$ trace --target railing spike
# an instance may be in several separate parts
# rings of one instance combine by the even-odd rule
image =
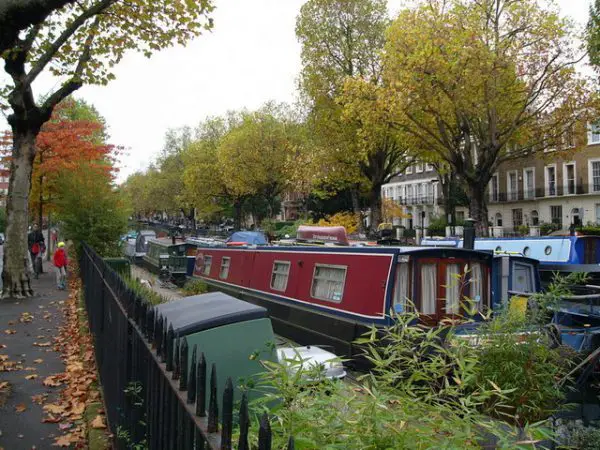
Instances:
[[[174,380],[178,380],[180,376],[180,368],[181,370],[180,361],[180,348],[181,342],[179,337],[178,336],[175,340],[174,352],[173,359],[173,368],[172,379]]]
[[[271,450],[271,443],[272,439],[269,418],[266,411],[261,418],[260,421],[258,440],[258,450]]]
[[[166,333],[166,342],[165,346],[166,362],[166,371],[173,371],[174,344],[174,332],[172,324],[169,324],[168,330]]]
[[[222,421],[221,444],[221,450],[231,450],[232,446],[233,409],[233,384],[230,376],[227,379],[225,388],[223,394],[223,400],[222,404],[223,406]]]
[[[197,383],[196,390],[197,388],[196,403],[196,415],[200,417],[206,417],[206,377],[207,369],[205,357],[204,353],[202,351],[198,365],[197,372]]]
[[[213,362],[211,370],[210,387],[210,393],[208,413],[208,420],[207,429],[209,433],[216,433],[218,430],[218,416],[217,387],[216,366]]]
[[[238,450],[249,450],[248,439],[248,434],[250,422],[249,418],[248,405],[247,393],[244,391],[242,394],[239,413],[239,424],[240,432],[238,442]]]
[[[187,403],[192,404],[195,402],[196,396],[197,376],[196,378],[197,364],[197,345],[194,345],[192,353],[190,370],[189,373],[188,385],[187,394]]]
[[[187,389],[188,379],[188,345],[187,338],[184,336],[182,339],[180,351],[179,374],[180,377],[179,390],[183,391]]]
[[[295,444],[293,436],[290,436],[288,441],[287,450],[295,450]]]

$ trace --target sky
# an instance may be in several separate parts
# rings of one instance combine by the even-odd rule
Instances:
[[[145,169],[156,157],[163,146],[165,133],[168,129],[186,126],[194,127],[208,116],[219,115],[233,109],[257,109],[267,101],[294,102],[300,65],[300,46],[295,37],[295,19],[304,0],[215,0],[214,29],[183,47],[172,48],[156,54],[149,59],[137,54],[127,55],[115,70],[116,80],[103,87],[84,86],[74,95],[94,105],[106,121],[112,144],[123,146],[125,151],[121,158],[118,181],[122,181],[133,172]],[[590,0],[556,0],[562,12],[582,24],[586,23]],[[56,82],[47,78],[41,80],[36,96],[57,88]],[[393,16],[400,8],[403,0],[388,0],[390,12]],[[7,126],[0,117],[0,129]]]

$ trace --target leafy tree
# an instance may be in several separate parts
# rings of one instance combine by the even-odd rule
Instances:
[[[594,2],[590,5],[589,18],[587,25],[587,47],[590,63],[597,68],[600,67],[600,0],[594,0]]]
[[[470,214],[477,222],[478,233],[487,234],[487,208],[485,190],[492,175],[503,161],[545,150],[561,150],[574,132],[576,148],[584,144],[585,125],[591,113],[590,103],[591,95],[586,81],[575,72],[575,65],[580,59],[576,51],[572,23],[559,17],[556,11],[540,7],[536,0],[485,0],[474,2],[467,0],[430,0],[410,9],[403,10],[389,30],[385,53],[385,79],[397,101],[399,125],[452,170],[465,184],[470,200]]]
[[[309,106],[309,125],[319,139],[319,146],[322,150],[323,175],[329,186],[337,185],[339,189],[351,188],[354,211],[360,213],[359,199],[360,185],[366,181],[358,165],[353,145],[357,131],[348,123],[341,119],[342,107],[337,101],[347,77],[357,77],[378,84],[381,73],[380,53],[385,41],[385,30],[389,23],[385,0],[309,0],[302,7],[296,23],[296,34],[302,46],[301,91]]]
[[[73,240],[78,250],[84,241],[90,245],[102,256],[117,256],[120,251],[120,236],[126,231],[129,211],[121,193],[113,187],[110,178],[106,176],[106,172],[100,168],[91,164],[80,166],[79,170],[65,172],[57,181],[59,195],[56,200],[56,211],[66,238]]]
[[[2,56],[5,70],[13,83],[0,90],[0,98],[7,100],[10,110],[8,117],[13,137],[10,185],[11,195],[7,207],[8,223],[3,272],[5,296],[21,295],[20,280],[28,275],[24,272],[22,257],[26,250],[26,236],[28,213],[28,197],[33,164],[36,154],[35,140],[45,122],[49,120],[55,106],[84,84],[105,84],[113,78],[112,67],[120,61],[126,50],[138,50],[149,56],[154,52],[175,44],[184,44],[213,25],[206,18],[213,8],[210,0],[189,1],[185,0],[154,1],[146,0],[85,0],[77,2],[29,0],[22,2],[13,2],[2,9],[10,15],[1,16],[0,23],[16,18],[14,26],[2,27]],[[61,78],[62,84],[41,101],[35,101],[32,84],[45,71]],[[32,13],[32,6],[43,6],[38,13]]]

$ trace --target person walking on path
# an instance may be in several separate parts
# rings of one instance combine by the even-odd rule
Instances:
[[[28,245],[32,263],[33,267],[34,278],[38,278],[40,273],[42,273],[42,254],[45,250],[45,242],[44,237],[42,232],[39,228],[37,224],[34,224],[32,229],[28,236]]]
[[[57,288],[63,290],[66,286],[66,267],[68,263],[67,256],[65,250],[65,246],[64,242],[59,242],[57,247],[58,247],[54,254],[53,259],[54,264],[56,272]]]

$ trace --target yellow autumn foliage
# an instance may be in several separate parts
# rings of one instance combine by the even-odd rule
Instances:
[[[315,223],[313,225],[322,226],[343,226],[348,234],[356,233],[358,229],[359,221],[360,220],[358,216],[351,212],[339,212],[333,215],[329,215]]]

